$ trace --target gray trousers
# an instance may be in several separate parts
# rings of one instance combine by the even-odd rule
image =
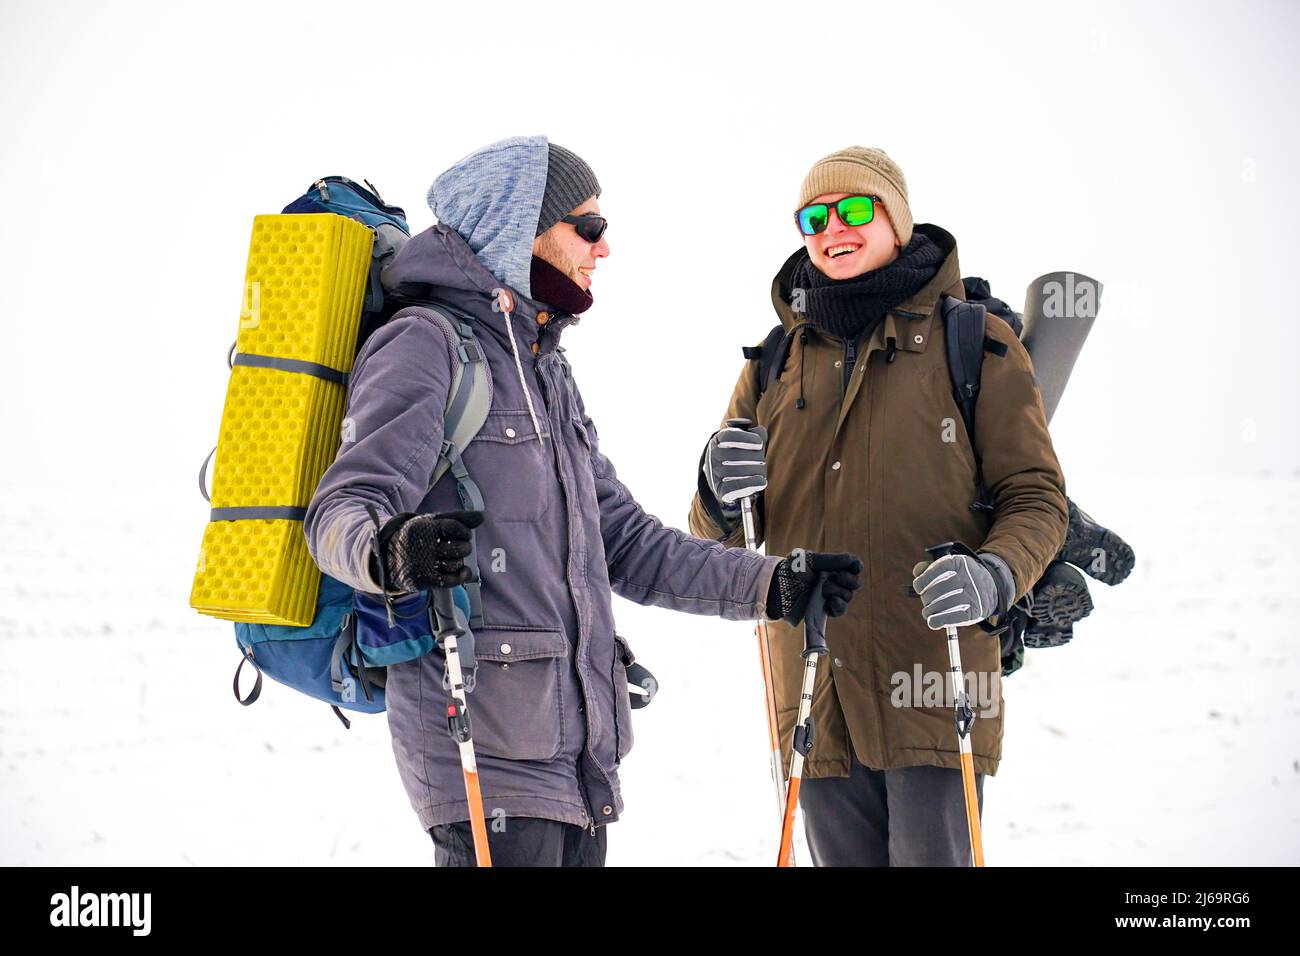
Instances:
[[[804,815],[806,837],[815,866],[971,866],[971,852],[960,770],[921,766],[880,771],[867,768],[853,758],[850,777],[803,779],[798,799]],[[976,774],[976,789],[981,813],[983,774]]]

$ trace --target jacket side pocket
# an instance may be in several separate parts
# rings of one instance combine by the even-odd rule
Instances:
[[[620,763],[631,749],[634,741],[628,683],[627,668],[636,660],[627,642],[622,636],[615,635],[615,651],[612,675],[615,705],[616,750],[617,759]]]
[[[557,757],[564,746],[564,709],[577,703],[565,701],[562,669],[568,666],[569,642],[562,632],[482,628],[474,633],[477,667],[475,688],[467,698],[476,752],[511,760],[549,761]]]

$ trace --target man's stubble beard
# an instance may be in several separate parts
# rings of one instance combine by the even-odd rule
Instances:
[[[573,282],[581,288],[582,284],[579,279],[578,263],[569,260],[560,244],[546,232],[540,238],[535,255],[560,271]]]

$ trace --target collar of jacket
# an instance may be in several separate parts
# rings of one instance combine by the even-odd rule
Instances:
[[[564,329],[578,321],[578,316],[552,309],[549,305],[514,293],[516,301],[516,309],[513,314],[515,335],[521,350],[537,355],[545,355],[558,349],[560,335]],[[546,322],[538,321],[545,316]]]
[[[576,320],[571,314],[551,312],[544,304],[522,295],[491,274],[458,232],[443,224],[436,224],[410,239],[384,271],[382,280],[386,290],[418,298],[439,301],[473,315],[508,346],[503,315],[494,308],[497,288],[508,288],[516,305],[512,314],[514,335],[522,354],[546,354],[556,349],[561,331]],[[538,323],[539,313],[545,311],[549,315],[546,324]]]
[[[874,330],[862,354],[886,349],[891,338],[899,351],[922,352],[928,346],[942,294],[964,299],[955,238],[945,230],[933,224],[921,223],[913,227],[936,242],[945,253],[945,258],[934,277],[915,294],[886,313],[884,320]],[[773,280],[771,294],[774,308],[783,326],[787,331],[806,320],[803,315],[794,311],[791,303],[789,282],[796,266],[805,254],[805,249],[799,248],[787,259]],[[838,342],[837,337],[813,328],[812,333]]]

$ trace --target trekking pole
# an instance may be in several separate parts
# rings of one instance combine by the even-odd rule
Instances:
[[[823,604],[823,578],[820,574],[810,597],[804,617],[805,646],[801,654],[804,660],[804,673],[797,720],[794,730],[789,778],[784,805],[780,846],[777,867],[791,867],[795,865],[793,846],[794,823],[804,759],[814,745],[814,727],[811,715],[812,698],[819,657],[828,653],[825,637],[826,613]]]
[[[783,786],[784,776],[781,764],[781,752],[767,622],[761,616],[754,624],[759,648],[761,671],[764,683],[766,712],[769,738],[770,768],[779,820],[784,817],[786,799]],[[747,550],[758,550],[757,535],[753,507],[753,496],[747,496],[741,499],[742,519]],[[752,423],[747,418],[727,419],[727,427],[748,429]]]
[[[983,867],[982,834],[970,735],[975,717],[966,693],[959,648],[957,626],[945,626],[954,698],[954,719],[958,735],[960,759],[969,836],[974,867]],[[926,549],[933,559],[954,554],[975,557],[974,552],[961,543],[951,542]]]
[[[477,866],[490,867],[491,863],[486,826],[466,698],[466,687],[461,657],[461,639],[465,637],[464,648],[469,665],[473,666],[472,639],[462,612],[456,607],[451,588],[438,588],[431,592],[433,611],[437,618],[437,642],[443,647],[451,699],[447,707],[449,731],[459,747]]]

